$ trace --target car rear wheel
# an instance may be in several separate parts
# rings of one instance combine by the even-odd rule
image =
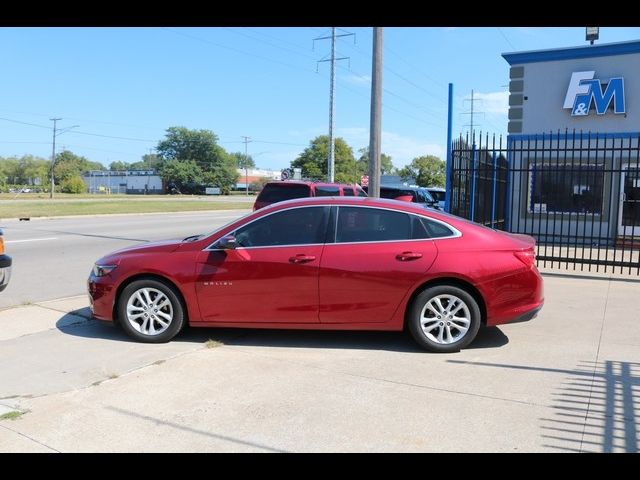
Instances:
[[[147,343],[161,343],[169,341],[181,330],[184,322],[184,310],[175,289],[158,280],[148,279],[142,279],[133,282],[123,289],[118,301],[118,311],[120,323],[128,335],[139,341]]]
[[[477,302],[468,292],[458,287],[450,285],[439,285],[428,288],[416,296],[410,308],[407,321],[409,329],[413,337],[420,346],[427,350],[442,353],[456,352],[465,347],[476,337],[481,321],[481,313]]]

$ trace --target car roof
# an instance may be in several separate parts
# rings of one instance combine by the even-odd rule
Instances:
[[[308,197],[283,201],[271,204],[259,211],[273,211],[300,206],[327,205],[331,206],[335,205],[340,206],[363,206],[383,208],[389,208],[409,213],[426,214],[424,213],[434,214],[439,218],[438,211],[424,206],[423,204],[389,199],[368,197],[357,197],[332,196],[328,197]]]
[[[309,186],[313,185],[320,186],[348,186],[353,187],[359,185],[352,183],[351,184],[345,183],[338,183],[320,182],[297,180],[282,180],[278,181],[271,181],[266,184],[287,185],[305,185]]]

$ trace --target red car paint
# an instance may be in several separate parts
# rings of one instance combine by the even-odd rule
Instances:
[[[451,215],[422,207],[418,204],[371,198],[326,197],[300,199],[277,203],[254,212],[196,241],[171,241],[146,244],[114,252],[97,261],[99,265],[118,265],[112,272],[102,277],[90,276],[88,284],[93,318],[113,322],[118,295],[127,284],[142,276],[159,277],[173,284],[182,296],[190,326],[227,327],[374,330],[403,330],[406,312],[413,295],[434,282],[456,283],[473,292],[480,304],[483,324],[491,326],[510,322],[539,309],[543,303],[543,283],[534,261],[534,238],[499,232]],[[460,237],[394,241],[360,241],[345,243],[326,242],[312,245],[239,248],[232,250],[207,250],[214,242],[243,225],[273,213],[294,208],[319,206],[334,207],[364,207],[399,211],[438,221],[460,232]]]

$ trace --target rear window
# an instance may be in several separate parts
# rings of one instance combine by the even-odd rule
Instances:
[[[416,197],[414,191],[405,189],[400,189],[392,188],[394,189],[386,188],[380,188],[380,197],[388,199],[394,199],[401,196],[410,196],[414,202]]]
[[[300,184],[267,184],[260,193],[257,200],[263,202],[269,202],[274,203],[286,200],[308,197],[310,196],[310,188],[308,185]]]
[[[339,187],[337,186],[316,186],[315,190],[316,192],[316,196],[319,197],[335,196],[339,196]]]
[[[445,199],[445,192],[443,191],[439,191],[429,190],[429,192],[434,199],[438,201],[444,201]]]

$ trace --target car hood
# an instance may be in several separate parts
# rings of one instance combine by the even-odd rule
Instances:
[[[168,240],[144,243],[125,248],[112,252],[109,257],[133,254],[155,253],[170,252],[176,250],[179,246],[183,244],[183,240],[174,239],[172,240]]]

